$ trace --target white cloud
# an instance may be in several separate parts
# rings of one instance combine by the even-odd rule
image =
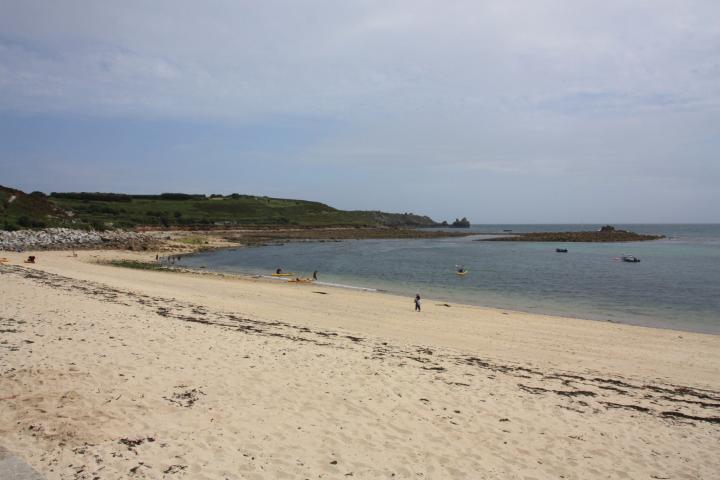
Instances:
[[[296,154],[297,161],[312,164],[424,166],[451,165],[477,176],[484,172],[551,172],[572,177],[608,174],[620,168],[638,178],[649,173],[708,181],[706,173],[718,181],[716,145],[708,146],[720,123],[720,2],[713,0],[622,0],[426,1],[186,1],[0,1],[0,111],[187,119],[244,123],[263,122],[278,116],[324,118],[340,126]],[[682,168],[689,156],[694,169]]]
[[[613,91],[621,94],[718,96],[717,63],[720,9],[715,2],[575,2],[543,1],[509,2],[385,2],[192,2],[46,2],[28,1],[9,6],[0,20],[5,39],[0,55],[5,86],[2,105],[36,109],[44,107],[50,92],[57,108],[86,111],[108,102],[108,95],[121,98],[96,114],[123,113],[122,106],[152,114],[193,114],[231,116],[246,112],[278,111],[336,113],[368,103],[377,115],[387,108],[412,111],[425,106],[454,109],[462,97],[495,99],[515,108],[544,97],[558,97],[580,91]],[[27,82],[27,77],[46,79],[45,86]],[[168,99],[148,103],[148,93]],[[13,105],[12,97],[23,97],[22,103]],[[168,113],[165,109],[170,103],[177,105]]]

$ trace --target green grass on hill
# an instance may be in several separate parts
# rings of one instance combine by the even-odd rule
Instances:
[[[11,230],[26,228],[40,228],[62,224],[68,219],[66,213],[50,202],[40,193],[26,194],[18,190],[0,186],[0,229]]]
[[[14,226],[30,227],[37,226],[72,226],[78,228],[129,228],[141,226],[169,227],[174,226],[200,227],[221,226],[297,226],[308,227],[353,226],[359,227],[370,226],[430,226],[435,224],[430,218],[412,214],[400,214],[366,211],[343,211],[318,202],[244,195],[211,196],[179,194],[135,195],[96,193],[54,193],[47,197],[24,194],[10,189],[0,188],[0,205],[5,205],[4,210],[0,210],[0,228]],[[6,203],[12,194],[18,198],[11,204]]]

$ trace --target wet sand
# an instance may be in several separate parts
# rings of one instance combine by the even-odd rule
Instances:
[[[36,265],[22,264],[20,254],[1,254],[11,261],[0,268],[0,443],[49,478],[190,478],[195,479],[252,478],[496,478],[500,479],[589,478],[716,478],[720,467],[720,337],[466,306],[425,300],[422,313],[414,313],[412,299],[368,292],[222,276],[133,270],[91,263],[120,256],[136,259],[150,258],[150,254],[106,252],[42,252]]]

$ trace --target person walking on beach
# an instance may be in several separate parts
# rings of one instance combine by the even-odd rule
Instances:
[[[415,305],[415,310],[416,312],[420,312],[421,310],[421,298],[419,294],[416,294],[414,301]]]

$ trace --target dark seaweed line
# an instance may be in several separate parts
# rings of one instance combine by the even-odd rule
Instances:
[[[622,394],[629,394],[629,391],[662,393],[667,395],[660,397],[666,400],[678,402],[695,403],[696,401],[677,398],[683,396],[712,400],[720,402],[720,394],[716,392],[675,385],[669,385],[670,388],[647,384],[637,385],[618,380],[598,377],[587,377],[580,375],[560,372],[548,373],[526,367],[497,364],[475,357],[456,357],[456,362],[480,367],[507,374],[514,374],[519,373],[539,376],[545,379],[556,379],[568,386],[572,383],[581,383],[603,389],[615,391]],[[720,405],[706,402],[697,402],[697,404],[707,407],[720,407]],[[616,387],[624,387],[625,390]],[[610,386],[601,384],[609,384]]]
[[[502,364],[494,363],[476,356],[438,355],[435,360],[445,359],[459,365],[465,365],[491,371],[491,372],[525,379],[536,378],[543,381],[556,380],[567,389],[556,389],[541,387],[535,387],[519,383],[517,388],[532,394],[554,394],[568,398],[581,397],[598,398],[597,402],[607,408],[623,408],[650,414],[660,418],[680,418],[716,424],[719,417],[693,415],[676,411],[658,411],[637,404],[620,404],[602,400],[605,391],[618,393],[638,402],[645,401],[658,404],[657,399],[682,405],[672,405],[676,408],[688,403],[706,408],[715,408],[719,405],[680,398],[678,396],[694,396],[698,398],[712,398],[717,393],[707,390],[698,390],[682,386],[663,387],[643,384],[637,385],[611,378],[591,377],[563,372],[544,372],[540,370],[518,365]],[[447,369],[433,362],[429,367],[430,358],[418,356],[418,353],[428,353],[432,356],[432,351],[419,347],[414,351],[404,351],[384,344],[373,348],[373,358],[395,357],[414,361],[423,370],[443,371]],[[577,389],[574,384],[583,384],[587,389]],[[600,390],[596,391],[588,390],[587,387]],[[656,395],[661,392],[672,395]],[[625,391],[618,386],[626,387]],[[581,401],[584,406],[589,406]]]
[[[13,266],[0,266],[0,274],[14,274],[23,278],[30,279],[59,290],[78,292],[113,303],[124,305],[129,305],[120,300],[121,296],[144,307],[152,309],[158,315],[192,323],[211,325],[252,334],[283,338],[291,340],[312,343],[322,346],[335,346],[341,348],[346,347],[328,342],[328,338],[333,337],[338,340],[347,339],[354,343],[360,343],[365,339],[349,335],[340,335],[334,332],[314,331],[306,327],[298,326],[284,322],[255,320],[238,316],[234,314],[213,313],[209,314],[203,306],[190,303],[150,296],[122,290],[93,282],[79,280],[55,274]],[[325,341],[282,332],[283,328],[322,337]],[[183,310],[190,311],[198,316],[178,313]],[[223,318],[229,320],[234,323],[224,323]],[[273,328],[281,331],[269,331]]]

